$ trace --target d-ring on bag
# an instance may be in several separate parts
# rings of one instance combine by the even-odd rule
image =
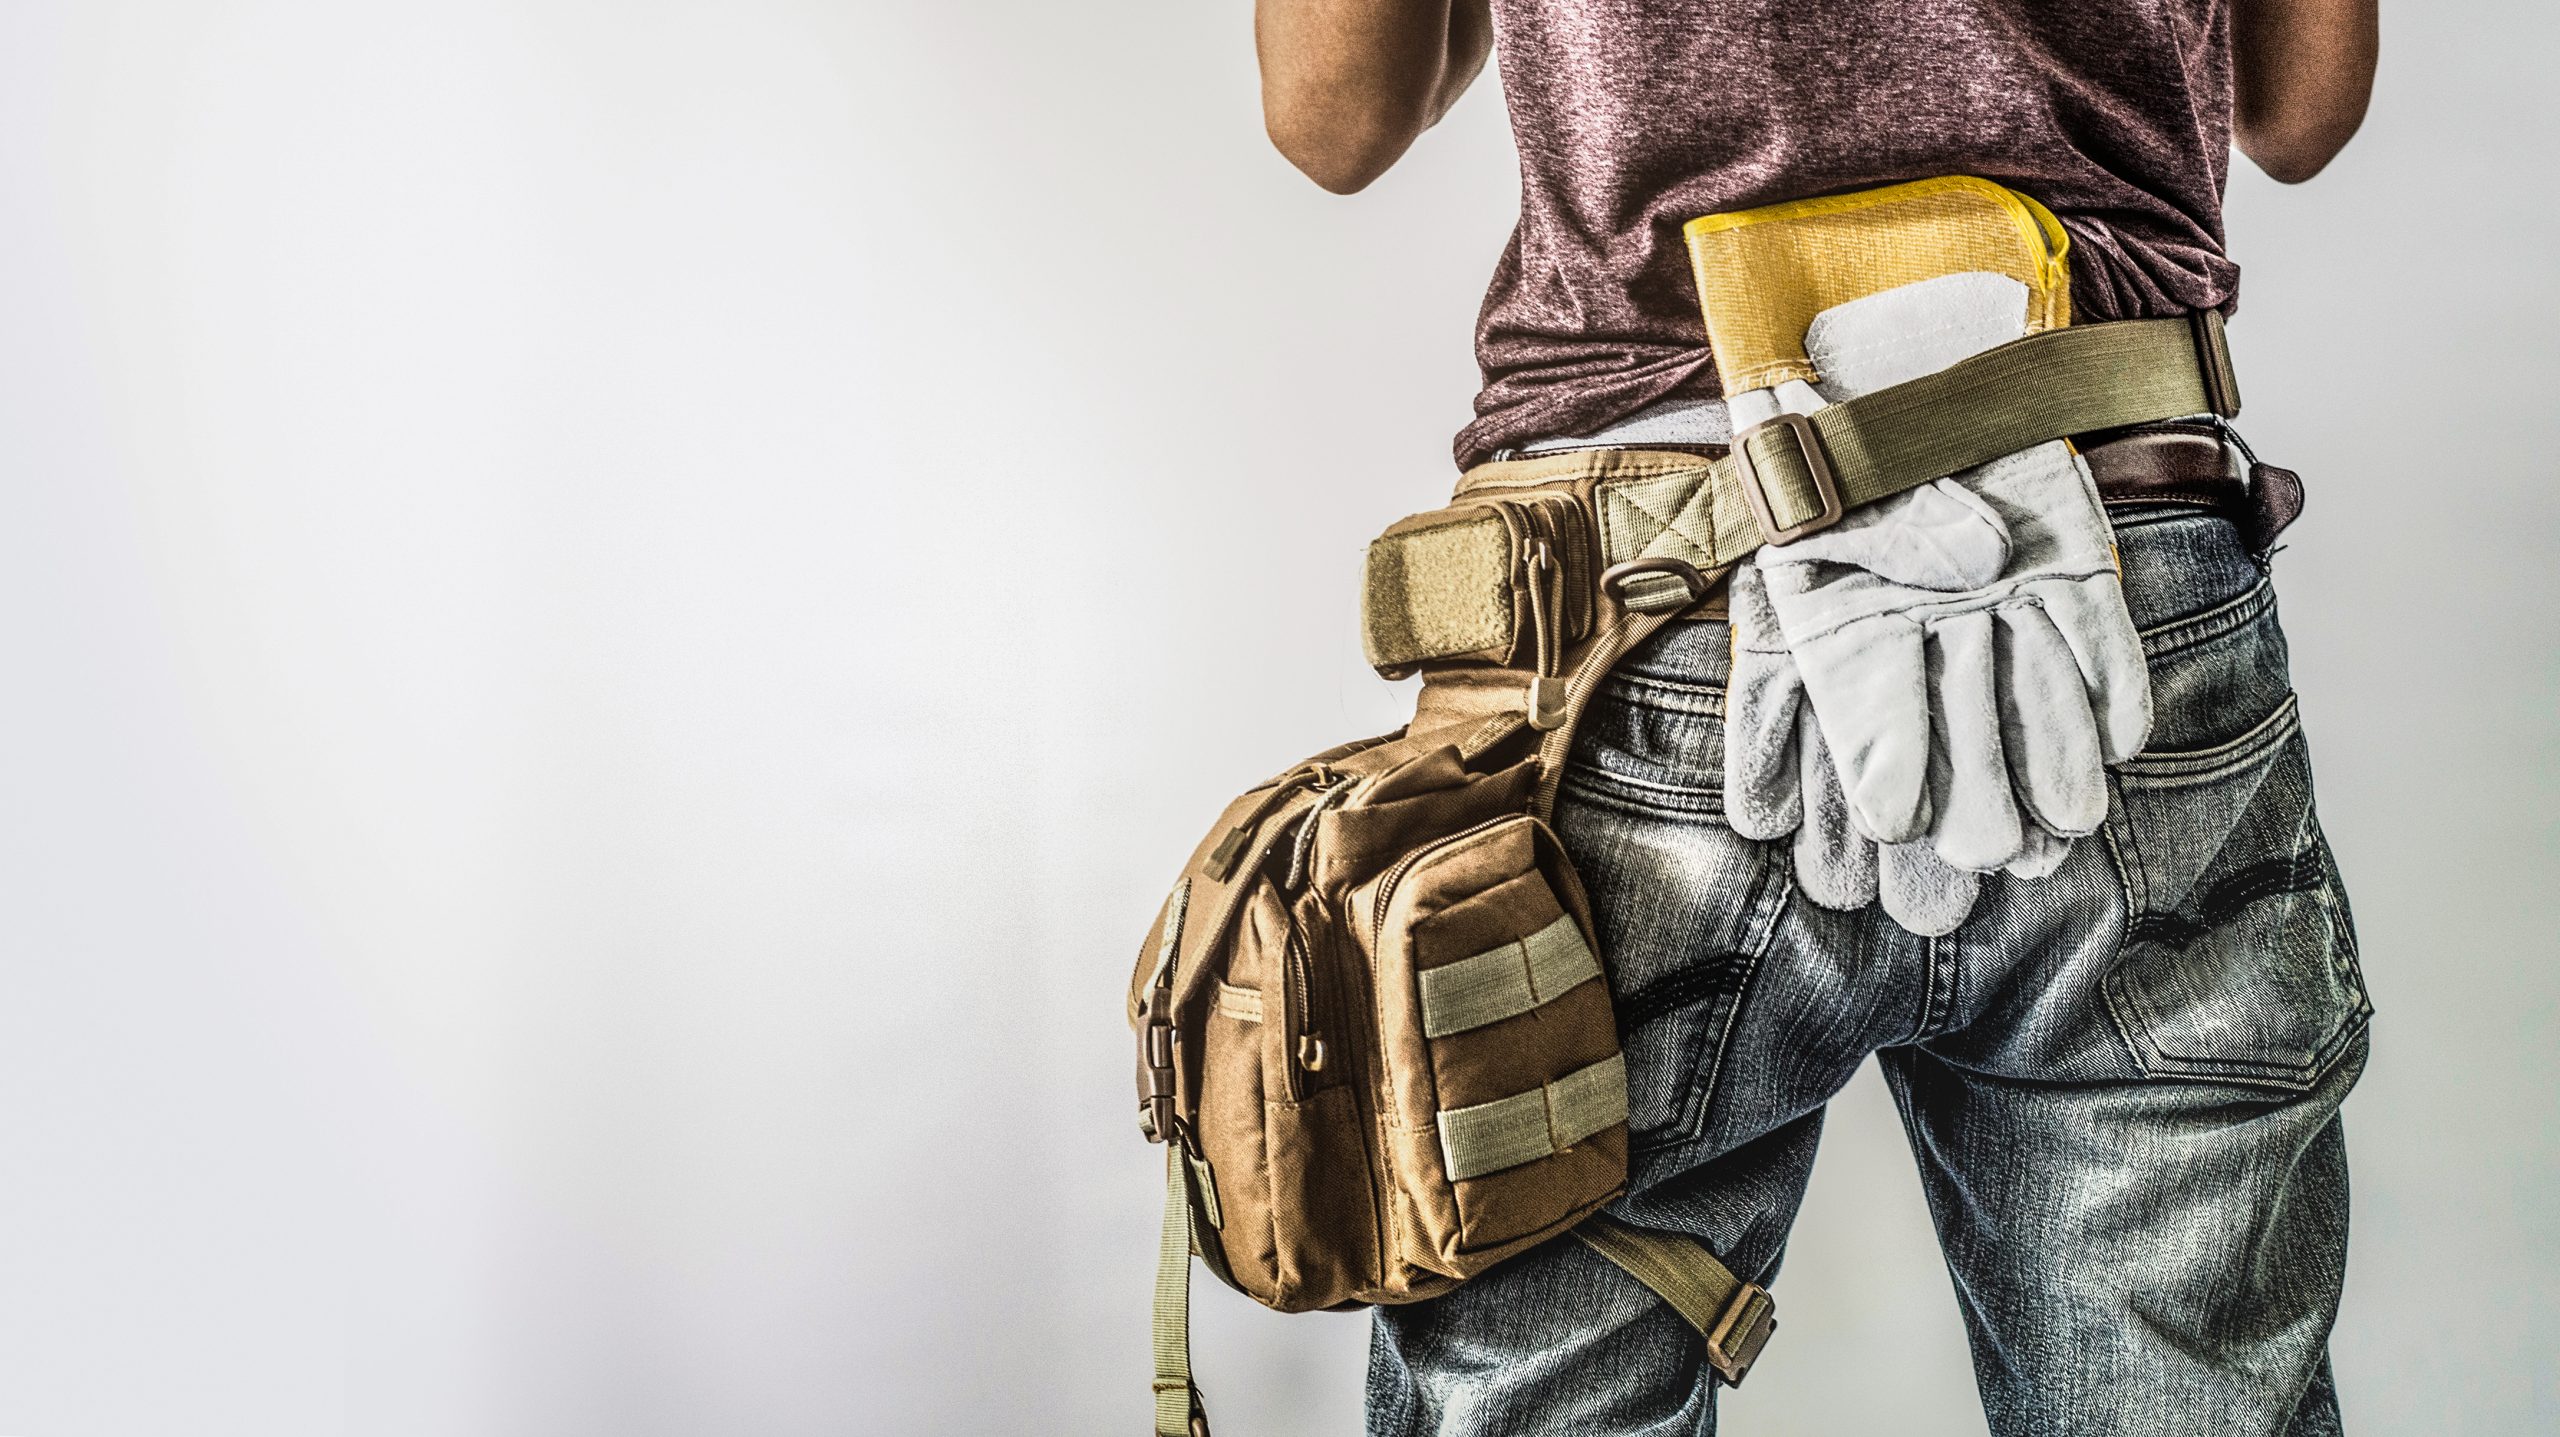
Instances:
[[[1568,855],[1548,824],[1577,718],[1608,669],[1761,545],[1819,531],[1847,510],[2046,440],[2238,406],[2217,317],[2049,329],[1925,377],[1740,434],[1734,455],[1607,449],[1478,466],[1446,508],[1399,522],[1371,546],[1363,614],[1367,654],[1383,674],[1425,676],[1413,723],[1397,733],[1318,754],[1233,801],[1192,856],[1143,944],[1129,993],[1143,1130],[1167,1148],[1167,1201],[1157,1284],[1154,1429],[1160,1437],[1205,1437],[1208,1423],[1188,1368],[1187,1303],[1190,1257],[1262,1304],[1287,1311],[1427,1299],[1529,1247],[1569,1231],[1651,1287],[1697,1328],[1716,1372],[1739,1383],[1774,1327],[1772,1301],[1689,1239],[1627,1228],[1598,1213],[1626,1182],[1626,1085],[1598,933]],[[1951,177],[1830,200],[1803,218],[1808,240],[1854,264],[1860,243],[1925,235],[1984,248],[2046,242],[2023,199],[1985,181]],[[1793,215],[1773,215],[1752,238],[1781,241]]]

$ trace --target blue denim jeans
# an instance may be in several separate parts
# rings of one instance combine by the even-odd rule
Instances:
[[[1721,711],[1729,635],[1721,623],[1677,623],[1622,664],[1588,711],[1556,815],[1599,916],[1626,1050],[1633,1151],[1630,1191],[1611,1210],[1629,1224],[1695,1235],[1737,1272],[1770,1282],[1813,1164],[1824,1106],[1872,1052],[1900,1109],[1967,1327],[1989,1428],[2000,1436],[2182,1433],[2307,1437],[2340,1431],[2326,1351],[2344,1270],[2348,1186],[2338,1107],[2362,1068],[2369,1015],[2347,903],[2313,808],[2309,765],[2268,575],[2224,518],[2164,504],[2115,512],[2129,605],[2144,634],[2157,713],[2148,751],[2116,773],[2107,824],[2043,881],[1989,878],[1967,923],[1936,941],[1910,936],[1878,911],[1832,912],[1794,891],[1787,846],[1740,840],[1721,818]],[[1376,1312],[1368,1396],[1370,1433],[1419,1434],[1706,1434],[1715,1431],[1714,1381],[1695,1333],[1646,1289],[1569,1237],[1528,1252],[1437,1301]]]

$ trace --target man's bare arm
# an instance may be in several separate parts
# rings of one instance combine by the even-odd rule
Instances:
[[[2365,116],[2378,56],[2378,0],[2235,0],[2233,19],[2235,79],[2235,139],[2241,151],[2269,176],[2284,183],[2299,183],[2318,173],[2349,141]]]
[[[1363,188],[1392,166],[1420,134],[1438,121],[1480,72],[1493,44],[1489,0],[1256,0],[1256,32],[1266,127],[1274,144],[1289,161],[1328,191],[1347,195]]]

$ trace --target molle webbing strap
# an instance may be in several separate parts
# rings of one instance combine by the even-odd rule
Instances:
[[[1529,1091],[1485,1103],[1437,1113],[1445,1169],[1451,1181],[1460,1181],[1545,1158],[1627,1119],[1627,1094],[1623,1055],[1616,1054]]]
[[[1455,962],[1421,970],[1418,975],[1422,1027],[1426,1037],[1439,1037],[1480,1027],[1532,1010],[1587,981],[1601,978],[1601,971],[1574,918],[1566,913],[1530,936]]]
[[[1235,986],[1219,980],[1215,990],[1215,1009],[1221,1014],[1241,1022],[1260,1023],[1264,1017],[1262,995],[1259,989]]]

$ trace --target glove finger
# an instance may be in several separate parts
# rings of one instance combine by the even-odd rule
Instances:
[[[1725,796],[1728,823],[1739,836],[1759,840],[1775,839],[1798,829],[1802,813],[1796,735],[1803,695],[1800,676],[1769,609],[1758,571],[1748,563],[1735,571],[1730,589],[1732,648],[1724,731]]]
[[[1802,705],[1802,688],[1791,661],[1784,656],[1737,652],[1727,693],[1725,727],[1726,814],[1731,828],[1743,838],[1772,840],[1798,829],[1803,817],[1794,731]]]
[[[2038,880],[2051,875],[2059,866],[2070,850],[2072,840],[2052,834],[2037,823],[2027,823],[2024,830],[2024,843],[2020,854],[2002,870],[2013,877],[2025,880]]]
[[[2043,606],[2020,603],[2000,609],[1997,628],[2000,720],[2009,770],[2019,796],[2038,824],[2060,838],[2087,835],[2105,819],[2107,796],[2102,739],[2083,674],[2063,633]]]
[[[1877,899],[1877,847],[1853,828],[1844,796],[1818,725],[1807,710],[1799,722],[1799,747],[1805,814],[1793,848],[1798,886],[1816,905],[1847,912],[1865,908]]]
[[[1916,621],[1900,616],[1879,616],[1798,647],[1796,657],[1810,707],[1817,718],[1859,831],[1880,842],[1909,842],[1922,836],[1930,817],[1926,784],[1930,733],[1923,631]]]
[[[2104,763],[2119,763],[2138,755],[2147,739],[2153,715],[2147,666],[2138,633],[2123,598],[2121,584],[2112,573],[2083,579],[2034,585],[2033,590],[2069,646],[2089,694],[2089,706],[2097,716]]]
[[[1933,734],[1929,763],[1933,817],[1929,840],[1938,855],[1955,868],[1981,873],[2001,868],[2017,856],[2023,842],[2022,827],[2003,753],[2003,721],[1996,695],[1993,614],[1985,609],[1942,617],[1930,626],[1927,649]]]
[[[1878,851],[1879,895],[1886,913],[1909,932],[1924,937],[1943,936],[1958,927],[1970,913],[1979,891],[1980,877],[1948,865],[1927,843],[1886,845]]]

